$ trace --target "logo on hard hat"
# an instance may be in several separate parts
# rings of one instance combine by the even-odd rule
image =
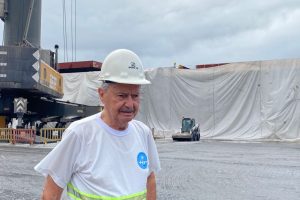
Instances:
[[[135,62],[130,62],[130,64],[128,68],[131,69],[138,69],[138,65],[137,67]]]

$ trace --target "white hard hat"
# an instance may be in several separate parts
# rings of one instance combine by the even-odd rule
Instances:
[[[142,63],[138,56],[133,52],[129,50],[125,49],[119,49],[112,52],[107,56],[103,62],[101,69],[100,76],[100,80],[105,81],[109,81],[118,83],[131,84],[135,84],[139,85],[144,84],[150,84],[151,82],[145,79],[145,77]]]

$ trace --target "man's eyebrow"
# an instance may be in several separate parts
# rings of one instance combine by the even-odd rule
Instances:
[[[137,91],[139,92],[131,92],[133,93],[129,92],[115,92],[115,94],[120,94],[133,95],[138,95],[142,92]]]

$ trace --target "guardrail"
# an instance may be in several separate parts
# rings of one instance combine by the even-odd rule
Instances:
[[[36,130],[34,129],[22,129],[4,128],[0,128],[0,141],[3,142],[8,142],[13,144],[20,143],[28,143],[32,145],[35,141],[36,135]],[[40,135],[42,139],[41,139],[44,144],[46,144],[50,142],[56,142],[61,141],[63,133],[65,130],[65,128],[42,128],[44,129],[40,129]]]
[[[47,144],[49,142],[56,142],[61,141],[63,133],[65,130],[65,128],[42,128],[40,131],[41,135],[39,136],[41,136],[44,143],[45,144]]]
[[[15,129],[9,128],[0,128],[0,141],[2,141],[12,143],[13,139],[13,130]]]
[[[36,135],[36,131],[33,129],[22,129],[4,128],[0,128],[0,141],[8,142],[13,144],[20,143],[26,143],[33,144],[35,140]]]
[[[34,143],[36,135],[36,131],[33,129],[13,129],[13,138],[12,142],[13,144],[18,143],[29,143],[31,145]]]

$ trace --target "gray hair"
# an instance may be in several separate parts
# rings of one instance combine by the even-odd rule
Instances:
[[[112,83],[106,82],[107,81],[102,81],[101,86],[100,84],[100,88],[101,88],[106,91],[107,91],[107,90]]]

